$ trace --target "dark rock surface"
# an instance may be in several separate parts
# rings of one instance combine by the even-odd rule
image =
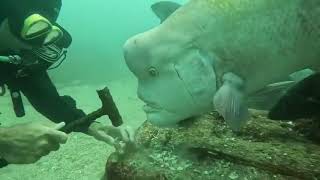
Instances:
[[[221,117],[214,113],[207,114],[200,117],[185,121],[177,128],[165,129],[157,128],[146,122],[139,129],[136,136],[139,150],[134,153],[129,153],[121,156],[116,153],[112,154],[107,162],[105,179],[114,180],[129,180],[133,179],[142,180],[181,179],[185,180],[198,179],[204,180],[209,179],[289,179],[315,179],[320,178],[320,146],[313,141],[306,138],[297,128],[293,123],[274,121],[267,119],[264,114],[258,111],[252,111],[252,118],[240,133],[233,133],[225,124]]]

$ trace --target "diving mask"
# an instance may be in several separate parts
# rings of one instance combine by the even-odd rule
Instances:
[[[31,15],[25,19],[24,24],[21,31],[21,37],[26,40],[31,40],[49,33],[51,31],[52,27],[52,25],[49,20],[38,14],[33,14]]]
[[[46,45],[51,44],[55,42],[60,39],[63,35],[63,31],[59,28],[56,26],[52,26],[52,29],[50,33],[49,31],[49,33],[45,39],[43,44]]]
[[[25,40],[31,42],[35,42],[37,45],[41,40],[41,44],[46,45],[53,43],[63,36],[63,32],[62,31],[59,27],[52,25],[50,21],[44,17],[38,14],[33,14],[31,15],[25,19],[23,27],[21,31],[21,37]]]

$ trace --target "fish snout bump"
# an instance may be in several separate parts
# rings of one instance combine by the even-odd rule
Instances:
[[[148,47],[148,43],[146,42],[144,34],[139,34],[127,40],[123,47],[124,55],[124,57],[127,63],[130,63],[130,61],[139,60],[144,58],[148,58],[148,52],[150,51],[150,47]]]

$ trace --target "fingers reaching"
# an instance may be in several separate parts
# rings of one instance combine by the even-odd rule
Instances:
[[[66,125],[65,122],[60,122],[62,123],[58,123],[53,129],[50,129],[48,133],[49,133],[49,136],[50,134],[52,138],[59,143],[66,143],[68,137],[67,134],[61,131],[58,130],[62,128]]]
[[[94,135],[95,138],[99,140],[107,143],[111,145],[114,145],[115,143],[115,139],[109,135],[107,134],[103,131],[96,131]]]
[[[65,122],[63,122],[56,124],[57,125],[53,128],[56,130],[59,130],[63,128],[66,124]]]

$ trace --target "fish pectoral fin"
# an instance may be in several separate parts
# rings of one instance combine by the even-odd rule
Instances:
[[[243,92],[234,85],[233,83],[229,81],[230,82],[225,82],[221,88],[219,89],[214,97],[214,104],[215,108],[224,118],[229,127],[234,131],[239,131],[244,124],[245,126],[245,124],[249,118],[249,113],[245,97]]]

